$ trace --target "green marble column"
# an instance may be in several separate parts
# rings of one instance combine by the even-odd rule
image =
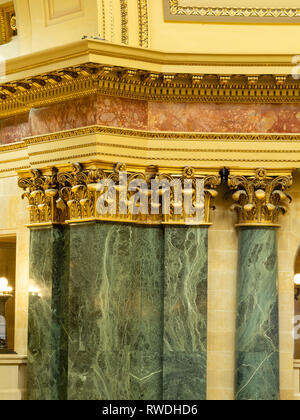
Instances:
[[[66,319],[68,303],[67,293],[68,285],[68,229],[60,227],[46,227],[48,228],[31,229],[30,242],[30,283],[40,289],[41,297],[35,296],[29,296],[29,335],[28,339],[27,396],[28,400],[57,400],[66,398],[67,378],[67,340],[65,323]]]
[[[207,333],[207,288],[208,266],[208,227],[185,227],[166,226],[165,231],[165,271],[164,280],[165,284],[164,297],[164,343],[163,366],[163,399],[168,400],[206,400],[206,355]]]
[[[237,329],[236,344],[236,400],[279,400],[279,349],[278,326],[278,303],[277,280],[277,241],[275,228],[250,227],[248,228],[239,228],[238,283]]]
[[[104,223],[93,223],[70,226],[70,285],[69,320],[68,399],[73,400],[156,400],[162,398],[163,311],[163,230],[158,227],[138,226]]]

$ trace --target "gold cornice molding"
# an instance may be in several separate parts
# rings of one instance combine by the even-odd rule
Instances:
[[[264,75],[256,76],[242,75],[192,74],[153,73],[145,70],[139,70],[114,66],[105,66],[92,63],[88,63],[80,66],[70,67],[11,82],[0,84],[0,118],[27,112],[33,107],[39,107],[98,93],[104,95],[143,100],[174,102],[251,103],[300,103],[300,80],[294,80],[291,75]]]
[[[5,74],[6,82],[13,81],[26,77],[32,77],[45,72],[88,63],[107,65],[119,65],[127,68],[130,60],[132,68],[145,70],[151,72],[172,72],[202,74],[209,73],[223,74],[222,67],[226,68],[227,74],[234,73],[240,74],[241,66],[245,69],[247,74],[274,74],[279,70],[279,74],[285,75],[290,74],[293,67],[292,60],[297,51],[293,54],[230,54],[178,53],[134,47],[122,44],[110,43],[106,41],[87,39],[9,59],[6,62]]]
[[[8,60],[0,87],[0,119],[20,113],[29,112],[31,108],[68,100],[95,93],[120,97],[144,100],[183,102],[246,103],[300,103],[300,81],[292,78],[292,55],[217,55],[211,54],[169,53],[93,40],[82,40],[82,41]]]
[[[242,7],[224,7],[221,1],[219,7],[211,6],[207,7],[207,2],[203,1],[201,6],[190,5],[184,6],[180,5],[180,0],[164,0],[165,12],[165,18],[170,21],[193,21],[216,22],[226,22],[263,23],[298,23],[300,20],[300,9],[296,7],[286,7],[284,4],[284,0],[282,0],[282,7]]]
[[[265,168],[258,168],[253,176],[233,175],[229,175],[228,184],[230,189],[234,191],[232,197],[235,203],[231,208],[232,211],[236,211],[238,219],[237,227],[280,227],[279,222],[279,215],[287,213],[287,203],[292,201],[291,197],[285,191],[293,184],[293,179],[291,175],[285,175],[271,176]]]
[[[247,72],[255,74],[268,74],[276,72],[276,68],[280,68],[280,74],[290,74],[293,67],[292,58],[298,51],[293,54],[214,54],[176,53],[135,47],[91,39],[83,40],[9,59],[6,62],[5,76],[7,81],[16,80],[24,77],[37,75],[49,71],[65,68],[69,66],[80,65],[87,63],[91,63],[107,65],[115,65],[117,59],[120,66],[126,67],[128,60],[134,63],[133,68],[149,71],[170,72],[176,67],[176,71],[184,73],[189,72],[190,68],[196,73],[222,72],[222,67],[228,68],[228,73],[235,73],[230,69],[245,67],[253,68]],[[252,69],[257,68],[262,71],[256,72]]]
[[[194,225],[210,225],[209,215],[211,207],[211,199],[217,196],[216,187],[222,182],[218,174],[207,174],[197,175],[195,170],[191,167],[182,168],[178,176],[171,173],[161,173],[154,167],[149,167],[144,170],[127,171],[127,166],[119,162],[109,169],[99,162],[92,162],[88,164],[73,163],[68,170],[54,167],[43,170],[33,169],[30,176],[21,176],[18,181],[18,185],[24,191],[23,198],[27,198],[29,202],[30,226],[42,226],[53,223],[66,224],[98,221],[158,225],[164,224],[179,225],[185,225],[192,219],[185,212],[186,208],[183,204],[189,195],[193,206],[200,208],[201,217]],[[132,201],[137,191],[141,191],[139,186],[134,191],[128,187],[133,180],[137,181],[148,188],[146,196],[146,202],[147,214],[135,213],[130,210]],[[162,210],[167,203],[162,199],[165,181],[170,184],[175,181],[182,187],[181,200],[173,186],[170,192],[170,211],[166,212]],[[114,213],[100,214],[97,205],[98,199],[106,193],[105,200],[108,204],[112,199],[111,191],[115,193],[116,207]],[[161,183],[160,197],[155,208],[156,212],[151,211],[152,207],[151,183],[155,180]],[[197,200],[197,180],[201,180],[203,199],[203,203]],[[176,209],[179,205],[184,206],[180,215]],[[125,173],[127,177],[124,184],[120,175]],[[98,186],[101,181],[107,186],[102,189]],[[115,186],[113,191],[109,189],[112,181]],[[124,212],[124,202],[127,206]],[[185,187],[188,180],[188,188]]]

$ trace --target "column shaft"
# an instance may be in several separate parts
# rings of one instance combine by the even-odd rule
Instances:
[[[75,225],[70,227],[70,265],[69,384],[68,399],[125,400],[158,400],[162,398],[163,296],[163,230],[158,227],[136,226],[118,224],[92,223],[94,224]]]
[[[30,276],[34,286],[40,289],[42,297],[31,296],[29,315],[29,348],[28,393],[29,399],[112,400],[145,400],[178,399],[204,400],[206,396],[207,265],[207,243],[208,229],[204,227],[157,227],[104,223],[84,223],[64,228],[34,229],[31,233]]]
[[[68,233],[67,228],[55,227],[40,229],[32,229],[30,243],[30,281],[32,285],[40,290],[41,296],[29,296],[28,347],[28,366],[27,370],[28,386],[27,399],[32,400],[56,400],[66,398],[67,374],[66,369],[67,345],[66,328],[65,324],[68,302],[67,296],[68,280]]]
[[[248,228],[239,228],[238,283],[237,322],[236,351],[236,400],[277,400],[279,396],[279,359],[278,316],[277,267],[277,241],[275,228],[250,227]]]
[[[163,398],[167,400],[206,400],[206,355],[207,333],[207,288],[208,266],[208,227],[165,227],[165,257],[164,328],[163,383]]]

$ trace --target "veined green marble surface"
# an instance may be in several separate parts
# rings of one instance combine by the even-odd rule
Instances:
[[[163,335],[163,231],[157,227],[104,224],[87,224],[78,226],[70,226],[70,264],[69,337],[69,376],[68,399],[124,400],[135,399],[153,400],[162,398],[162,359]]]
[[[31,297],[29,315],[29,342],[28,395],[30,399],[111,400],[186,400],[203,400],[206,396],[207,265],[207,227],[156,227],[101,223],[87,223],[63,228],[35,229],[31,231],[30,276],[35,286],[41,289],[42,298]]]
[[[272,228],[242,228],[239,233],[238,283],[237,333],[236,340],[236,400],[279,400],[279,349],[278,326],[278,303],[277,280],[277,245],[276,230]]]
[[[67,340],[64,323],[68,299],[66,298],[68,277],[68,234],[66,229],[55,227],[52,228],[36,229],[31,230],[30,249],[30,284],[40,289],[42,297],[29,296],[29,324],[27,382],[27,399],[32,400],[57,400],[66,398],[67,374],[66,370]]]
[[[165,268],[164,283],[164,343],[163,366],[163,399],[168,400],[206,400],[206,355],[207,333],[207,288],[208,266],[208,227],[165,227],[165,257],[164,264]]]

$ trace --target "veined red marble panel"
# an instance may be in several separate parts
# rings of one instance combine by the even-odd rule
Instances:
[[[151,102],[149,105],[148,130],[165,131],[202,132],[229,132],[284,133],[300,133],[300,104],[295,105],[257,104],[250,105],[234,104],[217,104],[181,103],[177,104],[173,103],[161,103]]]
[[[31,135],[31,131],[30,126],[28,120],[28,114],[24,114],[16,116],[0,120],[0,144],[6,144],[21,141],[24,137],[28,137]]]
[[[76,99],[72,101],[68,101],[40,108],[32,109],[30,113],[30,122],[32,131],[32,135],[38,135],[72,129],[96,124],[96,95],[92,95]]]
[[[32,135],[38,135],[93,125],[97,124],[101,125],[137,129],[147,129],[148,113],[148,103],[145,101],[129,100],[115,97],[108,97],[97,95],[91,95],[91,96],[80,98],[72,101],[68,101],[50,106],[31,110],[30,115],[30,122],[32,131]]]
[[[97,107],[97,124],[101,125],[119,127],[137,129],[146,130],[148,125],[148,101],[143,101],[126,99],[113,97],[98,96]]]
[[[120,127],[144,130],[194,132],[228,132],[279,133],[300,133],[300,105],[277,104],[255,104],[251,105],[233,104],[168,103],[159,103],[95,95],[85,97],[41,108],[30,110],[29,119],[27,114],[0,120],[0,144],[4,144],[19,141],[26,137],[33,135],[38,135],[98,124],[108,126]]]

